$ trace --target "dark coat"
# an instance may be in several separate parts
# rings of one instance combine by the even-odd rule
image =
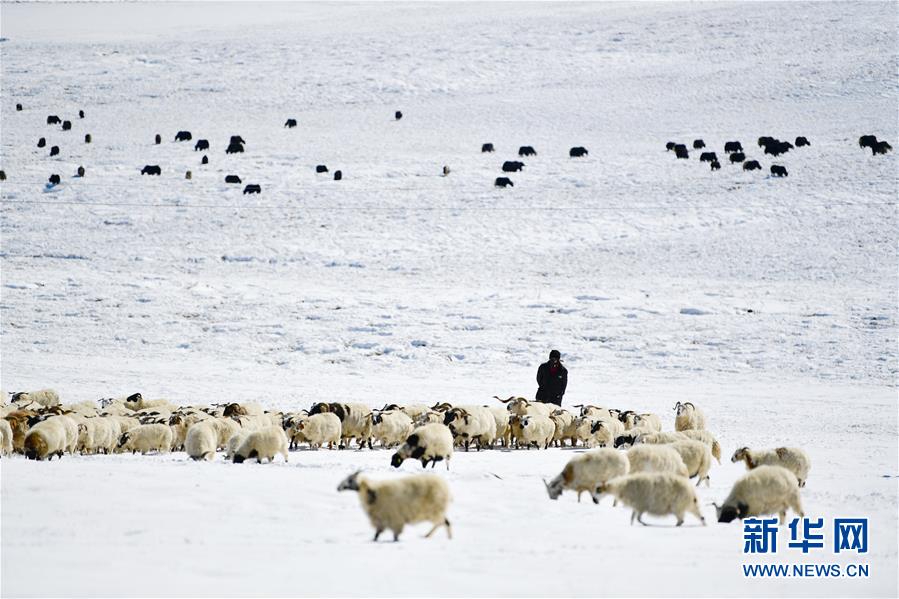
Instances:
[[[552,403],[561,406],[563,396],[567,386],[567,369],[559,362],[559,370],[555,376],[550,375],[551,361],[547,361],[539,366],[537,374],[538,389],[536,395],[536,401],[544,403]]]

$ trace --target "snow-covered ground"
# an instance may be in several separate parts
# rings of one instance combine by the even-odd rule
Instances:
[[[194,464],[179,454],[162,457],[69,457],[50,463],[2,460],[0,590],[4,596],[241,595],[718,595],[895,596],[897,592],[897,156],[872,156],[856,144],[860,134],[874,134],[897,147],[897,22],[893,3],[389,4],[0,4],[0,167],[5,171],[0,228],[2,385],[6,391],[52,386],[69,402],[135,392],[188,404],[248,399],[286,410],[321,400],[488,402],[493,395],[534,394],[534,372],[550,348],[559,347],[571,372],[566,404],[589,403],[659,411],[671,428],[676,400],[702,405],[727,455],[700,493],[707,519],[743,469],[726,461],[739,445],[806,447],[815,463],[802,499],[810,517],[870,517],[870,553],[859,559],[814,552],[804,563],[870,563],[869,579],[745,579],[739,564],[803,561],[794,549],[756,561],[744,557],[741,525],[630,527],[627,509],[547,498],[541,481],[559,472],[572,450],[457,454],[451,470],[453,541],[409,529],[400,544],[370,542],[370,530],[354,496],[335,493],[340,479],[360,467],[388,477],[388,452],[293,452],[287,465]],[[700,137],[722,157],[724,141],[739,140],[765,170],[751,174],[727,163],[715,174],[697,160],[678,161],[663,145]],[[538,149],[511,189],[493,189],[500,165],[526,143]],[[772,161],[754,142],[761,135],[809,138],[813,144]],[[207,167],[190,144],[170,141],[181,128],[212,142]],[[222,181],[231,172],[263,187],[262,195],[246,196]],[[223,154],[230,134],[248,141],[244,155]],[[74,120],[72,132],[44,124],[49,113]],[[340,183],[313,172],[319,162],[345,173]],[[40,136],[62,149],[58,158],[35,146]],[[163,166],[158,179],[138,175],[145,163]],[[772,162],[790,169],[786,180],[767,176]],[[588,147],[587,159],[568,159],[569,146]],[[43,191],[50,173],[61,174],[63,185]],[[496,154],[478,152],[484,141],[496,144]]]

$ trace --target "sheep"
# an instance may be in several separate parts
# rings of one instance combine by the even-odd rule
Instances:
[[[391,466],[399,468],[406,459],[416,459],[421,461],[423,469],[430,463],[433,469],[438,461],[445,461],[447,470],[449,470],[449,462],[453,453],[453,435],[448,427],[439,423],[430,423],[416,428],[407,438],[404,443],[391,457]]]
[[[689,159],[689,153],[687,149],[684,145],[679,144],[675,146],[675,154],[677,159]]]
[[[689,512],[697,517],[705,527],[706,522],[700,510],[695,490],[686,479],[671,473],[655,472],[644,472],[619,477],[598,485],[593,495],[593,501],[598,504],[602,494],[608,493],[624,504],[632,508],[631,526],[635,519],[645,526],[641,516],[646,513],[660,516],[676,515],[678,527],[684,523],[684,515]]]
[[[509,422],[509,414],[506,408],[502,406],[497,406],[486,406],[490,411],[494,418],[496,425],[496,433],[495,440],[499,441],[501,446],[506,447],[510,446],[511,440],[511,430]]]
[[[334,181],[338,181],[342,180],[342,170],[337,170],[334,172],[333,179]]]
[[[756,160],[750,160],[743,163],[743,171],[761,170],[761,164]]]
[[[92,435],[92,451],[98,454],[101,450],[105,455],[115,451],[118,439],[119,425],[111,418],[105,417],[87,418],[84,424],[93,428]]]
[[[711,465],[712,456],[709,446],[700,441],[692,440],[686,440],[673,443],[667,446],[678,452],[686,467],[690,478],[697,477],[697,487],[704,479],[709,487],[710,485],[710,479],[708,475]]]
[[[715,457],[719,464],[721,463],[721,446],[717,440],[709,431],[703,430],[686,430],[678,433],[689,439],[700,441],[708,445],[710,448],[712,456]]]
[[[309,443],[310,447],[316,449],[327,443],[329,449],[333,449],[335,445],[339,445],[340,443],[342,429],[340,420],[335,413],[326,412],[316,414],[302,419],[295,424],[296,438]]]
[[[693,429],[698,430],[704,430],[706,427],[705,417],[702,411],[694,406],[692,402],[677,402],[675,408],[676,412],[675,427],[675,431],[680,431]]]
[[[495,441],[496,433],[496,423],[492,414],[489,409],[482,406],[457,406],[446,412],[443,423],[448,426],[452,432],[455,439],[461,443],[468,452],[470,442],[476,441],[479,452],[482,447],[491,447]]]
[[[597,419],[592,421],[588,446],[613,447],[615,441],[618,436],[624,433],[624,425],[618,420]]]
[[[627,455],[630,465],[630,473],[645,472],[668,472],[689,478],[689,474],[683,460],[675,449],[667,445],[635,445],[627,450]]]
[[[192,138],[192,134],[188,131],[179,131],[175,137],[175,141],[190,141]]]
[[[519,446],[523,443],[528,450],[532,444],[538,448],[547,449],[552,442],[555,431],[555,425],[549,417],[538,415],[530,415],[521,417],[521,434],[519,437]]]
[[[178,409],[167,400],[163,399],[149,400],[145,400],[140,393],[135,393],[125,399],[124,404],[127,408],[135,412],[149,408],[164,408],[170,411]]]
[[[5,419],[0,419],[0,456],[4,457],[9,456],[13,453],[13,432],[10,423]]]
[[[427,474],[412,475],[397,479],[376,481],[363,477],[357,470],[338,485],[338,491],[350,490],[357,491],[362,506],[375,530],[373,541],[377,541],[381,533],[386,529],[391,529],[396,543],[406,524],[412,524],[425,521],[433,523],[433,528],[424,536],[428,538],[439,528],[445,525],[448,537],[452,538],[451,525],[446,516],[446,510],[451,498],[447,483],[438,476]]]
[[[399,409],[405,413],[414,421],[420,416],[431,411],[427,405],[423,404],[410,404],[412,405],[398,407]]]
[[[862,148],[868,147],[869,148],[873,147],[873,145],[877,143],[877,139],[875,135],[864,135],[859,138],[859,147]]]
[[[690,439],[687,435],[682,432],[670,431],[663,431],[656,433],[648,433],[638,434],[633,443],[659,444],[667,444],[683,440]]]
[[[563,409],[556,409],[550,414],[550,418],[553,422],[555,426],[555,430],[553,438],[554,444],[564,446],[565,439],[570,440],[571,446],[575,446],[576,442],[576,429],[574,425],[575,418],[573,414]]]
[[[247,437],[252,431],[241,429],[230,437],[227,442],[225,448],[225,460],[232,460],[237,450]]]
[[[803,449],[792,447],[779,447],[775,449],[763,450],[755,450],[743,447],[735,451],[732,457],[731,462],[744,461],[748,470],[752,470],[759,466],[766,465],[780,466],[792,472],[797,478],[799,487],[804,487],[807,480],[810,467],[810,459]]]
[[[230,417],[222,417],[220,418],[214,418],[209,420],[216,432],[216,449],[222,449],[226,446],[229,439],[242,428],[246,428],[249,430],[256,430],[258,427],[252,424],[242,427],[241,423]]]
[[[256,458],[257,463],[261,463],[264,458],[268,459],[269,463],[273,462],[275,454],[280,453],[286,463],[288,459],[288,442],[285,432],[279,427],[272,426],[261,430],[251,432],[238,447],[232,459],[234,463],[242,463],[247,459]]]
[[[403,118],[403,113],[400,111],[395,111],[395,113],[394,117],[397,121]]]
[[[661,432],[662,426],[661,419],[657,414],[647,413],[640,414],[633,415],[633,426],[630,428],[648,430],[654,432]]]
[[[67,449],[68,441],[68,435],[64,423],[56,417],[35,424],[27,433],[24,439],[24,453],[26,458],[34,460],[52,460],[53,456],[61,457]]]
[[[392,447],[401,444],[411,432],[413,428],[413,423],[411,418],[403,412],[397,409],[384,412],[383,411],[373,412],[369,415],[371,422],[371,438],[375,441],[379,441],[382,447]]]
[[[171,449],[173,437],[171,428],[165,424],[145,424],[131,429],[123,434],[119,439],[118,448],[123,451],[129,451],[133,454],[139,452],[143,455],[154,450],[158,453],[168,453]]]
[[[609,419],[613,418],[609,409],[591,405],[578,404],[573,407],[580,408],[579,416],[583,417],[587,417],[595,419],[603,418],[604,419]]]
[[[742,519],[754,516],[779,513],[781,525],[785,522],[787,509],[791,508],[797,516],[804,517],[800,496],[798,480],[794,474],[781,466],[763,465],[748,472],[735,482],[730,493],[721,506],[715,505],[719,523],[728,523],[737,518]]]
[[[49,388],[36,391],[14,393],[11,398],[11,402],[22,404],[30,402],[35,402],[47,407],[59,405],[60,401],[58,393],[54,390]]]
[[[341,436],[342,446],[349,446],[350,439],[355,439],[360,449],[370,438],[371,421],[368,417],[372,409],[364,404],[356,403],[317,403],[312,406],[309,411],[310,416],[322,412],[333,412],[341,421],[342,427]]]
[[[577,493],[577,501],[581,502],[581,494],[585,491],[593,493],[597,486],[619,476],[623,476],[629,473],[629,462],[625,453],[609,448],[598,449],[575,456],[567,463],[562,472],[549,483],[544,480],[549,496],[552,500],[556,500],[565,489],[572,490]]]
[[[443,423],[445,417],[444,413],[434,410],[429,409],[428,411],[418,415],[413,421],[414,426],[420,426],[431,423]],[[503,411],[505,413],[504,408]]]
[[[733,164],[745,161],[745,154],[742,152],[734,152],[730,154],[729,160]]]
[[[706,147],[704,140],[700,139],[695,139],[693,142],[693,149],[701,149]]]
[[[523,162],[517,161],[505,161],[500,169],[504,172],[517,172],[522,170],[525,165]]]
[[[504,400],[494,395],[494,398],[505,404],[507,409],[510,413],[523,416],[528,415],[537,415],[549,417],[553,411],[558,407],[554,404],[548,404],[537,402],[532,402],[522,397],[510,397]]]
[[[24,453],[24,441],[30,427],[29,421],[32,417],[36,417],[37,413],[32,410],[15,410],[5,415],[3,419],[8,422],[13,432],[13,447],[15,452],[20,453]]]
[[[195,460],[213,460],[217,447],[217,430],[211,421],[203,421],[194,424],[188,429],[184,444],[185,451],[189,457]]]

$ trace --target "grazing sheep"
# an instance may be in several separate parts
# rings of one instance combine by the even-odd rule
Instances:
[[[619,421],[615,419],[601,419],[593,421],[590,430],[591,435],[588,446],[613,447],[616,438],[620,435],[624,433],[624,425]]]
[[[337,169],[334,173],[333,180],[338,181],[342,180],[342,171]]]
[[[481,152],[484,153],[491,153],[495,151],[493,143],[484,143],[481,148]]]
[[[446,470],[449,470],[449,462],[452,456],[454,442],[452,433],[448,427],[439,423],[429,423],[414,429],[405,442],[393,455],[390,464],[398,469],[406,459],[419,459],[424,469],[430,461],[432,469],[440,461],[446,461]]]
[[[743,152],[742,144],[738,141],[729,141],[725,143],[725,153]]]
[[[799,518],[804,516],[800,496],[798,481],[794,474],[781,466],[763,465],[748,472],[735,482],[730,493],[721,506],[715,505],[719,523],[729,523],[736,518],[743,519],[749,517],[779,513],[781,525],[785,522],[787,509],[791,509]]]
[[[644,472],[668,472],[689,478],[689,473],[679,453],[668,445],[656,445],[638,444],[628,449],[627,453],[631,473]]]
[[[5,419],[0,419],[0,456],[6,457],[11,455],[13,452],[13,432],[9,421]]]
[[[27,458],[33,460],[42,460],[47,459],[52,460],[53,455],[61,458],[68,447],[68,436],[65,425],[57,416],[35,424],[27,433],[24,439],[24,453]],[[76,445],[77,443],[77,427],[76,429]]]
[[[677,159],[689,159],[689,154],[687,149],[685,145],[681,144],[677,144],[675,147],[675,154]]]
[[[704,140],[700,139],[695,139],[693,142],[693,149],[701,149],[706,147]]]
[[[228,184],[241,184],[242,182],[241,178],[239,176],[235,175],[226,175],[225,179],[225,183]]]
[[[522,170],[525,165],[523,162],[517,161],[505,161],[501,167],[503,172],[517,172]]]
[[[155,450],[159,453],[169,453],[173,440],[173,434],[171,428],[165,424],[144,424],[126,431],[119,439],[118,448],[123,451],[139,452],[143,455]]]
[[[56,115],[49,115],[46,120],[47,125],[59,124],[61,123],[61,119]]]
[[[37,147],[40,148],[44,148],[46,145],[46,140],[44,137],[40,137],[37,143]]]
[[[245,186],[243,191],[243,195],[252,194],[261,194],[261,186],[258,184],[249,184]]]
[[[513,182],[509,178],[505,177],[496,178],[494,183],[495,187],[514,187]]]
[[[859,138],[859,147],[864,148],[866,147],[871,148],[877,143],[877,139],[875,135],[864,135]]]
[[[317,173],[327,173],[328,169],[326,165],[320,164],[315,167],[316,174]]]
[[[685,440],[666,445],[678,452],[686,467],[690,478],[697,477],[697,487],[704,479],[707,483],[710,487],[710,479],[708,475],[711,467],[711,461],[712,457],[710,449],[707,445],[699,441],[693,440]]]
[[[876,155],[878,154],[885,155],[887,152],[892,150],[892,146],[886,141],[876,141],[871,147],[872,155]]]
[[[237,450],[249,435],[252,431],[241,429],[230,437],[226,443],[225,448],[225,454],[224,456],[226,461],[232,460]]]
[[[287,128],[293,128],[297,126],[297,120],[293,118],[288,118],[285,123],[284,127]]]
[[[745,159],[745,154],[741,152],[735,152],[731,153],[729,159],[732,164],[737,163],[743,162]]]
[[[471,442],[476,442],[478,451],[483,447],[491,447],[496,437],[496,425],[493,415],[488,408],[481,406],[469,406],[454,407],[445,413],[444,424],[448,426],[453,434],[455,440],[461,444],[467,452]]]
[[[761,450],[754,450],[747,447],[743,447],[735,451],[732,457],[731,462],[744,461],[748,471],[763,465],[779,466],[787,469],[795,475],[800,487],[804,487],[807,480],[810,467],[810,460],[806,452],[800,448],[790,447],[779,447],[775,449]]]
[[[635,519],[641,524],[646,525],[641,516],[645,513],[659,516],[676,515],[678,527],[683,524],[685,514],[690,513],[696,516],[705,527],[706,523],[699,508],[698,499],[694,489],[685,478],[670,473],[652,472],[631,474],[619,477],[598,485],[593,496],[594,502],[598,504],[602,495],[608,493],[627,506],[632,508],[631,526]]]
[[[580,157],[587,156],[589,153],[587,149],[583,147],[572,147],[569,151],[569,157],[575,158],[576,157]]]
[[[562,494],[563,490],[574,490],[577,494],[577,501],[581,502],[581,494],[585,491],[592,494],[599,485],[617,477],[626,475],[629,471],[629,462],[625,453],[609,448],[603,448],[587,452],[571,458],[560,474],[548,483],[544,480],[550,499],[555,500]]]
[[[341,422],[336,414],[328,412],[323,412],[299,420],[294,427],[297,433],[297,439],[309,443],[310,447],[316,449],[327,443],[329,450],[340,444],[342,427]]]
[[[203,139],[199,139],[196,143],[194,147],[194,151],[207,150],[210,148],[209,140]]]
[[[371,422],[369,416],[372,411],[370,407],[364,404],[356,403],[326,403],[320,402],[312,406],[309,411],[310,415],[325,412],[331,412],[338,416],[342,425],[341,438],[342,446],[349,446],[350,439],[355,439],[360,449],[367,441],[370,448]]]
[[[528,450],[532,444],[538,448],[548,449],[552,442],[555,431],[555,425],[549,417],[540,415],[521,416],[521,432],[518,438],[519,447],[523,444]]]
[[[226,154],[240,153],[244,153],[244,148],[242,144],[236,143],[232,143],[227,146],[226,150]]]
[[[771,165],[770,170],[772,176],[776,176],[783,177],[788,176],[788,172],[786,168],[781,165]]]
[[[50,185],[56,185],[60,184],[61,180],[60,175],[56,174],[51,174],[48,180]]]
[[[715,457],[719,464],[721,463],[721,446],[713,434],[706,430],[689,429],[689,430],[680,431],[678,434],[688,439],[700,441],[709,446],[712,456]]]
[[[395,115],[395,120],[399,120],[402,119],[403,115],[404,114],[400,111],[396,111],[394,117]]]
[[[807,138],[803,136],[799,136],[795,138],[795,147],[802,147],[809,146],[811,145]]]
[[[521,146],[518,151],[518,156],[533,156],[537,155],[537,153],[532,146]]]
[[[161,144],[162,139],[160,134],[156,134],[155,137],[155,144],[157,145]]]
[[[700,162],[713,162],[718,160],[717,156],[715,152],[702,152],[700,158]]]
[[[264,459],[268,459],[269,463],[273,462],[275,454],[281,453],[286,463],[288,459],[288,442],[285,432],[280,427],[271,426],[263,429],[251,432],[238,447],[233,456],[233,463],[242,463],[247,459],[256,458],[258,464]]]
[[[701,410],[695,407],[693,403],[689,402],[677,402],[675,408],[676,412],[675,427],[675,431],[681,431],[693,429],[698,430],[704,430],[706,426],[705,416]]]
[[[715,160],[710,163],[711,170],[713,171],[720,170],[721,166],[718,160]]]
[[[175,141],[188,141],[192,140],[192,134],[188,131],[179,131],[175,137]]]
[[[55,156],[60,154],[60,149],[59,147],[55,145],[51,147],[50,152],[50,157]]]
[[[187,432],[184,444],[185,451],[189,457],[195,460],[213,460],[218,446],[218,431],[211,421],[201,421],[190,426]]]
[[[30,402],[35,402],[45,407],[52,407],[60,404],[59,394],[55,390],[47,388],[35,391],[25,392],[17,392],[12,394],[11,398],[11,402],[23,404]]]
[[[412,475],[397,479],[374,481],[360,475],[359,470],[345,479],[338,487],[338,491],[350,490],[357,491],[363,508],[375,530],[373,541],[378,540],[380,534],[386,529],[391,529],[395,543],[406,525],[426,521],[434,525],[425,536],[430,537],[441,525],[446,527],[448,538],[452,538],[451,525],[446,516],[446,509],[451,498],[447,484],[442,478],[428,474]]]
[[[158,165],[145,165],[141,171],[141,175],[161,175],[161,167]]]
[[[743,167],[742,167],[744,171],[761,170],[761,166],[759,162],[755,160],[751,160],[743,163]]]
[[[6,414],[4,418],[10,425],[13,432],[13,447],[15,452],[20,453],[24,453],[24,440],[30,428],[32,419],[39,415],[33,410],[15,410]]]
[[[72,122],[68,120],[64,120],[62,123],[62,131],[67,131],[71,130],[72,126]]]

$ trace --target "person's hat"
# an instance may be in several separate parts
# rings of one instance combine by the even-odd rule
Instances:
[[[561,355],[559,351],[554,349],[553,351],[552,349],[549,355],[550,359],[560,359]]]

